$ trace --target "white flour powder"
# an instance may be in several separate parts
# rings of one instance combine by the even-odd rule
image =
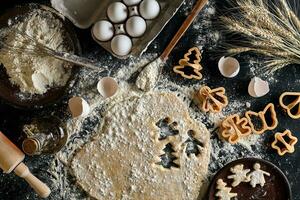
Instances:
[[[32,94],[44,94],[50,88],[64,86],[70,77],[71,70],[64,69],[64,62],[48,56],[37,55],[22,53],[18,53],[15,51],[6,51],[2,48],[0,51],[0,61],[4,66],[12,84],[13,84],[19,87],[21,92]],[[35,39],[39,42],[49,47],[49,48],[61,51],[67,51],[63,38],[64,32],[62,28],[63,23],[51,13],[47,11],[39,10],[34,10],[30,13],[22,20],[12,24],[9,21],[9,26],[2,34],[7,35],[5,42],[11,46],[22,48],[32,48],[32,45],[25,41],[24,37],[12,30],[18,30],[22,33],[25,33]]]

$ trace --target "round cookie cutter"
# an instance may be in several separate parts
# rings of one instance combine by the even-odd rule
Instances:
[[[54,103],[60,99],[64,95],[66,90],[71,86],[71,81],[75,79],[78,69],[76,66],[68,63],[65,63],[66,67],[72,67],[71,75],[65,86],[53,88],[51,88],[45,93],[41,95],[31,95],[24,93],[20,91],[18,86],[13,85],[9,80],[9,78],[3,66],[0,66],[0,98],[4,100],[8,104],[12,105],[14,107],[24,109],[40,108],[47,105]],[[34,9],[40,9],[51,12],[53,15],[63,23],[64,32],[66,33],[64,40],[70,49],[76,54],[81,54],[81,49],[80,44],[74,29],[71,22],[66,19],[55,10],[47,6],[40,4],[30,3],[28,4],[22,4],[6,10],[0,17],[0,28],[4,28],[8,27],[8,20],[10,19],[21,18]]]
[[[217,173],[214,177],[210,185],[207,195],[207,200],[214,200],[216,199],[215,195],[217,191],[216,187],[216,183],[218,179],[223,179],[223,181],[227,183],[227,186],[232,188],[231,192],[239,194],[236,198],[241,200],[260,199],[267,199],[265,198],[276,200],[292,200],[292,193],[290,185],[288,180],[284,173],[275,165],[268,161],[256,158],[245,158],[237,160],[230,163],[225,166],[219,171]],[[264,187],[258,186],[254,188],[251,187],[250,183],[241,183],[236,187],[231,187],[231,186],[232,180],[227,178],[228,175],[231,175],[230,168],[235,166],[239,164],[243,164],[245,169],[249,169],[253,170],[253,165],[258,162],[261,166],[262,170],[269,172],[272,175],[269,177],[265,175],[266,183]],[[264,198],[261,197],[264,196]]]

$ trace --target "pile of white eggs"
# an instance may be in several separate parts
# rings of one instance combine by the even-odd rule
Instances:
[[[95,23],[92,30],[92,33],[95,38],[101,42],[110,42],[110,47],[113,53],[119,56],[125,56],[129,54],[133,46],[132,38],[137,38],[141,37],[145,34],[147,27],[146,20],[153,20],[159,15],[160,11],[160,6],[157,0],[123,0],[123,2],[115,2],[110,4],[107,9],[107,16],[108,20],[101,20]]]

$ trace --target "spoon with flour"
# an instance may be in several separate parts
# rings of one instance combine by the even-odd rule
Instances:
[[[203,8],[208,1],[209,0],[198,0],[195,5],[193,9],[173,38],[164,51],[160,56],[153,61],[147,64],[143,69],[137,78],[136,82],[136,86],[140,89],[144,91],[148,91],[155,87],[155,86],[158,81],[162,71],[162,69],[168,58],[170,54],[176,45],[190,26],[199,13]]]

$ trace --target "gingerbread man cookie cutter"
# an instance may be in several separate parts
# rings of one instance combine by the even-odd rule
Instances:
[[[236,144],[239,140],[242,137],[247,136],[251,134],[251,129],[248,125],[248,121],[245,117],[241,118],[240,117],[238,114],[234,114],[234,115],[229,116],[222,122],[221,127],[221,136],[230,143],[232,144]]]
[[[196,101],[200,109],[204,112],[209,112],[218,113],[222,111],[222,109],[228,105],[228,99],[226,95],[225,94],[225,88],[221,87],[213,89],[209,88],[208,86],[204,86],[196,93],[195,98]]]
[[[201,66],[200,62],[202,58],[199,48],[195,47],[194,47],[190,49],[189,49],[187,53],[183,56],[185,57],[179,61],[179,66],[174,66],[173,71],[178,74],[179,74],[183,77],[189,79],[195,79],[199,80],[202,79],[202,75],[200,71],[202,70],[202,66]],[[191,58],[193,55],[194,59],[192,60]]]
[[[282,108],[286,110],[287,114],[293,119],[299,119],[300,117],[300,92],[285,92],[280,96],[279,101],[279,103]],[[284,98],[288,98],[295,97],[295,99],[288,104],[285,104],[284,100],[286,99]],[[297,112],[292,112],[295,110]]]
[[[253,133],[258,134],[262,134],[266,131],[269,130],[273,130],[277,127],[278,123],[277,115],[276,114],[275,107],[273,103],[269,103],[264,109],[264,110],[257,113],[252,111],[247,111],[245,114],[245,115],[248,120],[248,121]],[[258,127],[255,127],[255,126],[252,119],[253,115],[254,117],[258,117],[261,123],[261,125],[260,129],[255,129]],[[269,111],[270,112],[271,124],[268,124],[268,121],[266,115]]]
[[[285,155],[287,153],[292,153],[295,151],[295,147],[294,147],[298,141],[298,139],[294,136],[292,134],[290,130],[286,130],[282,133],[279,132],[274,135],[275,139],[271,146],[273,149],[277,150],[277,153],[281,156]],[[289,141],[286,140],[288,139]],[[289,138],[286,138],[287,137]]]

